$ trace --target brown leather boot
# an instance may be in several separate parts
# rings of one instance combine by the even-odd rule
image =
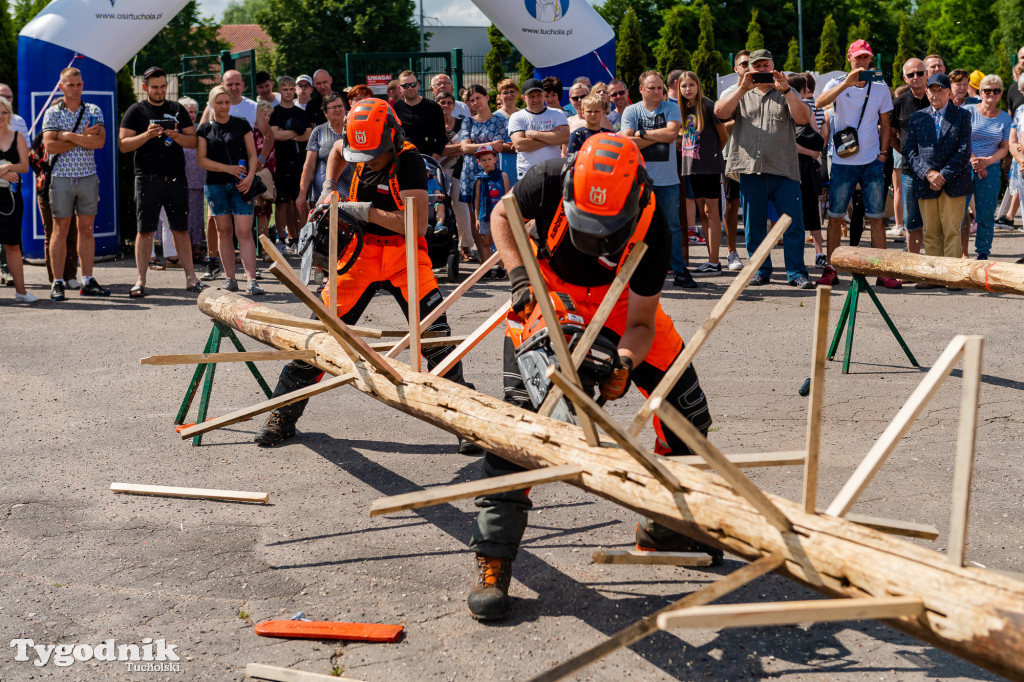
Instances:
[[[499,620],[504,618],[508,610],[509,604],[508,591],[511,578],[511,559],[477,555],[477,582],[470,592],[467,601],[471,615],[478,620]]]

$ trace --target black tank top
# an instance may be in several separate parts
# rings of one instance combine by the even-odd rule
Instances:
[[[20,135],[20,132],[15,131],[14,137],[10,147],[7,151],[0,151],[0,160],[6,160],[13,164],[16,164],[20,162],[20,158],[17,141]]]

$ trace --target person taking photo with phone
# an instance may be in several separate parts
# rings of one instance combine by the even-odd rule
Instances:
[[[874,82],[878,72],[869,71],[873,55],[871,47],[865,39],[852,42],[847,55],[852,68],[845,78],[831,79],[815,101],[815,106],[822,108],[834,105],[830,128],[834,147],[829,192],[827,247],[827,264],[817,285],[831,285],[838,281],[838,275],[831,263],[832,253],[840,243],[844,217],[857,186],[862,189],[865,206],[865,215],[870,225],[872,248],[886,249],[886,237],[883,226],[886,195],[885,164],[890,152],[890,113],[893,108],[891,95],[884,82]],[[877,284],[889,288],[901,288],[902,282],[894,278],[878,277]]]

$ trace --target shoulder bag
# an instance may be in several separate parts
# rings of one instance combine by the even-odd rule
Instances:
[[[833,144],[835,149],[835,153],[841,158],[846,158],[855,155],[860,151],[858,135],[858,130],[863,118],[870,95],[872,82],[868,83],[864,102],[856,127],[847,127],[837,131],[833,137]]]

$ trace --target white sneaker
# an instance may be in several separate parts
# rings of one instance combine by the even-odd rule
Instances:
[[[904,226],[897,224],[892,228],[886,231],[886,237],[895,239],[900,238],[904,236]]]
[[[738,271],[742,269],[743,265],[740,257],[737,252],[733,251],[728,254],[728,270],[733,271]]]
[[[38,298],[29,292],[24,293],[26,294],[15,293],[15,301],[22,303],[34,303],[38,301]]]
[[[79,290],[82,285],[77,279],[71,278],[66,281],[66,289]]]

